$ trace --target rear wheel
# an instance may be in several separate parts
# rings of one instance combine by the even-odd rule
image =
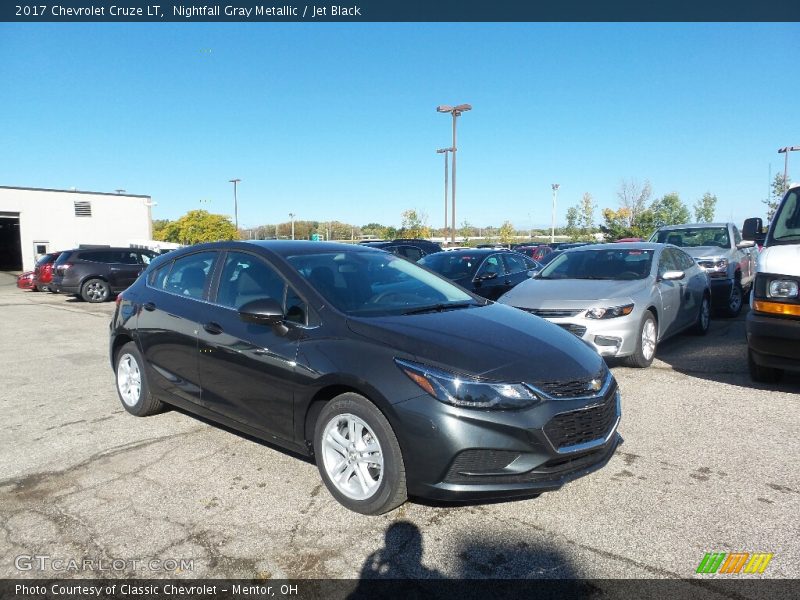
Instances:
[[[35,289],[40,292],[44,292],[49,291],[49,290],[48,286],[40,284],[36,284]]]
[[[783,374],[783,370],[759,365],[754,361],[752,351],[748,349],[748,367],[751,379],[755,382],[762,383],[775,383],[781,380]]]
[[[345,393],[333,399],[324,406],[317,419],[314,436],[314,450],[319,471],[324,482],[331,494],[345,507],[356,512],[369,515],[377,515],[390,511],[403,503],[407,498],[405,471],[399,444],[390,424],[377,407],[361,395],[354,393]]]
[[[160,412],[163,408],[163,404],[150,393],[144,370],[144,361],[134,342],[128,342],[118,351],[115,362],[116,384],[119,397],[125,409],[130,413],[136,416],[146,416]]]
[[[645,368],[650,366],[654,358],[656,350],[658,337],[658,333],[656,320],[652,312],[647,311],[641,322],[635,351],[632,355],[626,357],[625,362],[628,366],[636,368]]]
[[[100,279],[90,279],[82,285],[80,296],[84,301],[92,303],[99,303],[108,300],[110,296],[110,288],[107,282]]]

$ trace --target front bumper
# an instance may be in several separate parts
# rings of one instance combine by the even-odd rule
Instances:
[[[620,396],[616,383],[609,373],[607,386],[593,399],[547,399],[533,407],[517,411],[483,411],[457,408],[440,402],[426,395],[394,405],[400,424],[396,431],[403,431],[402,445],[409,495],[436,500],[461,501],[523,497],[558,489],[566,483],[597,470],[607,463],[622,440],[617,430],[621,416]]]
[[[557,325],[582,339],[594,348],[597,353],[604,357],[622,357],[631,355],[635,352],[638,339],[640,322],[642,317],[639,310],[635,310],[629,315],[607,319],[589,319],[580,315],[560,318],[550,317],[543,317],[550,322]]]
[[[800,371],[800,320],[784,317],[765,316],[755,313],[751,310],[746,317],[746,329],[748,348],[755,363],[763,367],[775,368],[796,371]]]

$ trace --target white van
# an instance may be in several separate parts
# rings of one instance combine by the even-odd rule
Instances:
[[[763,233],[763,224],[760,218],[746,219],[743,228],[743,239],[765,244],[758,258],[755,281],[751,292],[750,310],[746,320],[749,371],[752,379],[757,382],[774,382],[780,379],[784,370],[800,371],[800,184],[791,184],[777,210],[767,233]]]

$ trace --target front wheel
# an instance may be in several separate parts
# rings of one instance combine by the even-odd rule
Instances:
[[[743,300],[743,291],[740,280],[735,280],[732,286],[728,302],[723,311],[724,316],[731,318],[738,316],[742,308]]]
[[[705,335],[708,331],[710,327],[710,315],[711,311],[710,304],[710,299],[708,295],[704,294],[695,324],[692,331],[697,335]]]
[[[654,358],[657,346],[658,334],[656,321],[652,312],[647,311],[640,324],[636,348],[633,354],[627,357],[625,361],[628,366],[636,368],[645,368],[650,366]]]
[[[324,483],[332,495],[346,508],[362,514],[377,515],[390,511],[405,502],[407,494],[404,464],[398,441],[388,421],[376,406],[358,393],[345,393],[333,399],[324,406],[317,419],[314,436],[314,448],[317,465]]]

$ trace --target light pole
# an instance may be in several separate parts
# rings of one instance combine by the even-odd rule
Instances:
[[[238,235],[238,203],[237,190],[237,186],[241,179],[235,178],[228,181],[234,184],[234,209],[235,225]]]
[[[437,149],[436,152],[444,155],[444,232],[446,238],[446,231],[448,227],[448,158],[447,153],[453,151],[453,148],[445,148],[441,149]]]
[[[452,225],[451,232],[451,242],[455,245],[456,215],[456,161],[457,145],[456,141],[457,137],[456,132],[457,117],[467,111],[472,110],[471,104],[461,104],[456,106],[442,105],[438,106],[436,110],[441,113],[450,113],[453,119],[452,123],[453,141],[451,149],[452,157],[452,200],[451,221]]]
[[[295,238],[294,221],[295,213],[289,213],[289,214],[291,221],[291,239],[294,240]]]
[[[556,183],[551,185],[553,192],[552,212],[551,221],[551,244],[554,243],[555,217],[556,205],[557,199],[557,195],[560,184]]]
[[[778,150],[778,153],[785,153],[785,165],[783,179],[783,183],[784,191],[786,190],[788,177],[788,157],[790,152],[796,151],[800,151],[800,146],[793,146],[789,147],[785,147]]]

